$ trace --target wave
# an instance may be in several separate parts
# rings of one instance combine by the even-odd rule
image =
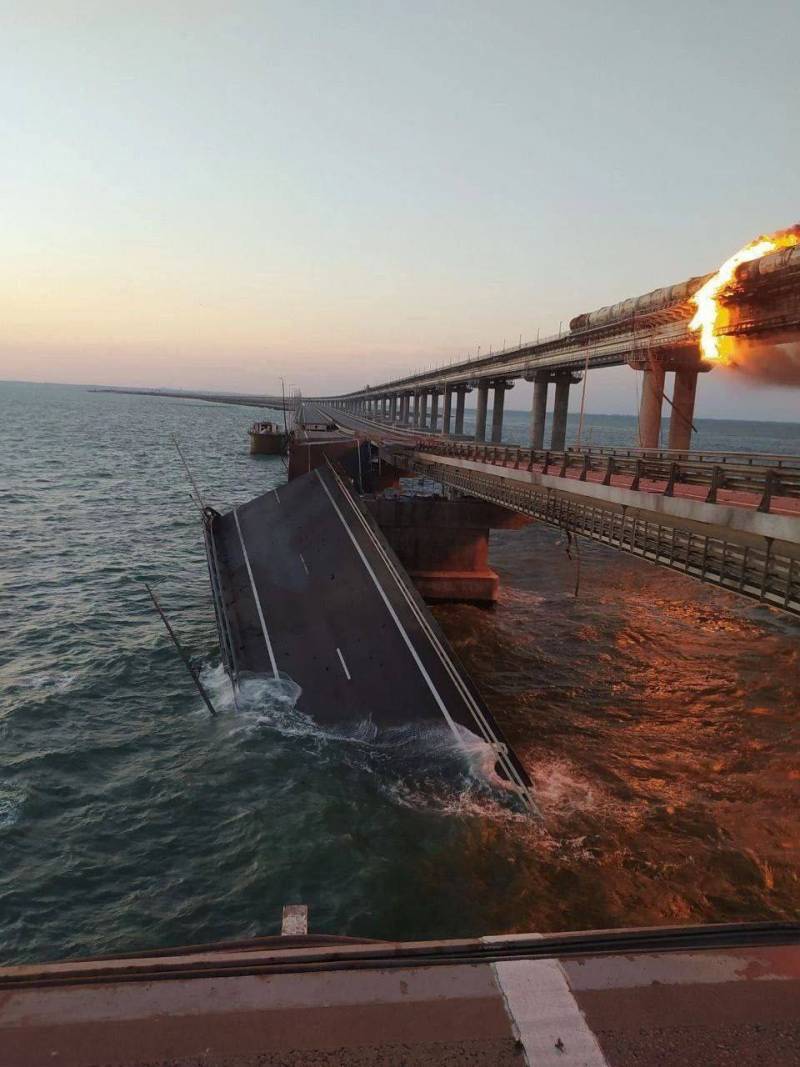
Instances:
[[[289,676],[244,675],[236,691],[221,664],[204,666],[200,676],[218,710],[226,714],[230,731],[247,733],[268,728],[287,738],[315,741],[332,758],[344,759],[384,781],[380,791],[393,802],[403,807],[426,805],[443,814],[491,813],[497,805],[519,806],[517,796],[495,771],[497,756],[492,746],[463,726],[456,724],[457,735],[444,722],[413,723],[382,729],[370,718],[325,727],[297,707],[303,689]]]

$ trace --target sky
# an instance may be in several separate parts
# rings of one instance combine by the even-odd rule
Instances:
[[[344,391],[555,329],[576,314],[712,270],[748,239],[800,220],[800,67],[796,58],[800,5],[796,1],[500,0],[273,2],[0,0],[0,131],[4,148],[0,170],[0,378],[275,393],[281,375],[308,394]],[[700,416],[800,419],[800,390],[755,387],[717,368],[700,380],[697,412]],[[625,367],[591,372],[586,391],[587,411],[628,413],[636,409],[636,372]],[[520,383],[506,400],[509,408],[527,407],[531,387]]]

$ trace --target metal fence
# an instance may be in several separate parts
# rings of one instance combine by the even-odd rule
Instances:
[[[591,473],[600,474],[600,478],[590,479],[610,486],[619,475],[628,479],[625,489],[639,490],[645,482],[648,491],[672,496],[680,484],[706,487],[705,502],[716,503],[719,491],[726,490],[742,492],[752,496],[759,511],[769,512],[776,498],[800,498],[800,458],[785,456],[761,456],[736,453],[682,453],[628,449],[590,448],[573,448],[561,451],[513,446],[438,440],[426,445],[426,450],[437,454],[531,471],[535,468],[541,473],[587,481]]]
[[[412,456],[406,461],[414,471],[473,496],[532,517],[706,582],[774,606],[800,617],[800,560],[776,550],[768,538],[757,546],[738,543],[691,529],[643,518],[639,510],[594,500],[584,502],[542,486],[524,484],[498,475],[427,461]]]

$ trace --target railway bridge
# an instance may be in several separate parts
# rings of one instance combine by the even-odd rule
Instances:
[[[688,328],[695,310],[691,298],[712,275],[696,277],[572,318],[566,331],[477,358],[449,364],[341,395],[314,398],[339,411],[385,421],[393,425],[464,436],[465,395],[477,390],[475,441],[502,442],[505,395],[519,379],[534,382],[529,445],[536,450],[545,446],[545,415],[551,385],[553,389],[553,417],[549,447],[557,452],[565,448],[570,389],[591,369],[628,364],[641,378],[638,445],[647,449],[658,448],[665,397],[671,407],[668,448],[685,453],[690,449],[698,376],[713,369],[713,364],[701,358],[697,334]],[[716,332],[723,351],[738,342],[777,344],[800,342],[800,246],[794,246],[744,265],[720,298],[721,315]],[[675,375],[671,398],[665,395],[666,374]],[[487,427],[490,391],[493,397],[491,426]]]

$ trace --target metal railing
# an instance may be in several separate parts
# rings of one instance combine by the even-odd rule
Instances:
[[[441,440],[427,445],[426,450],[440,455],[547,474],[584,481],[589,480],[605,485],[620,485],[633,490],[644,489],[671,497],[679,485],[706,487],[705,502],[717,503],[719,491],[735,491],[749,494],[760,512],[769,512],[776,498],[800,499],[800,457],[761,456],[735,453],[683,453],[629,449],[583,448],[560,451],[527,448],[522,446]]]
[[[406,459],[409,467],[417,473],[472,496],[523,514],[714,585],[779,608],[800,617],[800,560],[777,550],[772,540],[765,537],[762,545],[743,544],[689,528],[642,517],[641,510],[595,500],[583,501],[542,486],[525,483],[496,474],[429,461],[413,454]]]

